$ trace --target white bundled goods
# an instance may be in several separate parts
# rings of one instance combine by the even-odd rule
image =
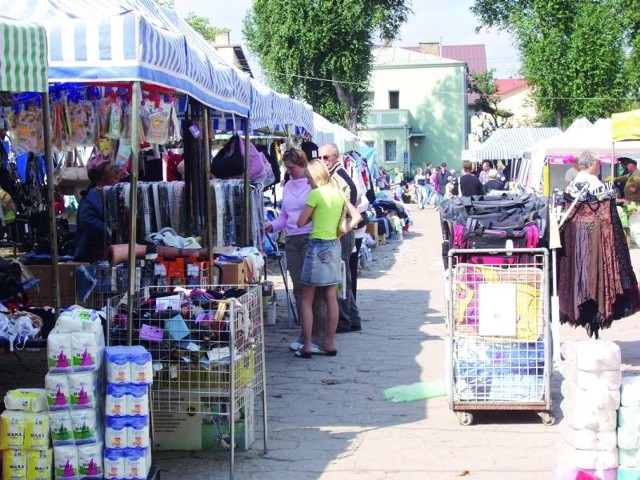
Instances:
[[[98,421],[95,410],[89,409],[70,410],[71,421],[73,429],[73,435],[75,444],[78,445],[96,443],[102,438],[102,430]]]
[[[58,374],[49,372],[45,376],[45,389],[48,407],[50,411],[70,408],[71,403],[68,376],[65,374]]]
[[[54,452],[54,471],[56,480],[63,480],[69,478],[78,478],[78,452],[76,446],[54,446],[53,450]]]
[[[102,442],[97,444],[77,446],[78,454],[78,467],[80,478],[96,478],[103,479],[103,446]]]
[[[578,405],[570,404],[564,399],[560,405],[565,421],[570,428],[579,430],[584,429],[599,432],[616,432],[617,415],[615,410],[594,410]]]
[[[97,376],[94,372],[84,372],[80,373],[68,374],[68,383],[70,399],[71,408],[95,408],[99,403],[97,393],[99,390]]]
[[[604,431],[580,430],[572,429],[567,422],[562,422],[561,427],[561,434],[563,439],[571,446],[576,449],[582,450],[603,451],[610,451],[616,448],[616,431]]]
[[[638,449],[630,449],[618,448],[618,454],[619,466],[623,467],[632,468],[636,468],[640,467],[640,458],[639,454]]]
[[[565,381],[573,382],[578,388],[587,390],[604,389],[614,391],[619,391],[622,377],[620,368],[621,362],[621,355],[619,347],[616,343],[605,340],[586,340],[580,341],[565,342],[560,349],[564,359],[561,368]]]
[[[97,370],[101,364],[102,353],[104,348],[104,337],[102,331],[98,333],[90,332],[71,332],[72,356],[73,370],[76,372]]]
[[[126,391],[127,404],[126,415],[141,415],[145,416],[149,414],[149,404],[148,387],[145,385],[129,385]]]
[[[99,312],[95,310],[77,307],[65,310],[59,316],[57,320],[53,331],[57,333],[86,332],[92,332],[98,334],[103,334],[102,319]]]
[[[131,383],[131,368],[129,355],[126,348],[121,346],[110,346],[105,348],[105,361],[107,366],[106,371],[108,383],[121,384]]]
[[[4,399],[5,408],[8,410],[17,410],[34,413],[42,412],[47,410],[46,392],[45,389],[27,388],[19,388],[17,389],[11,390],[6,393]]]
[[[151,384],[153,377],[153,371],[151,354],[142,346],[130,346],[132,347],[127,347],[129,355],[131,374],[131,382],[135,384]]]
[[[640,376],[623,376],[621,384],[621,405],[627,407],[640,407]]]
[[[47,352],[49,372],[56,373],[70,373],[73,371],[72,352],[72,345],[71,336],[67,333],[58,333],[50,332],[47,338]]]
[[[600,383],[597,382],[586,387],[588,388],[579,388],[577,384],[571,381],[564,380],[561,385],[561,392],[563,397],[569,405],[578,405],[595,410],[617,410],[620,405],[620,390],[610,390]]]
[[[574,364],[576,369],[584,371],[598,372],[610,370],[615,370],[620,371],[621,361],[621,352],[619,346],[613,341],[598,339],[600,340],[589,339],[589,340],[565,342],[561,348],[561,352],[566,362]]]
[[[604,470],[618,467],[618,452],[615,446],[608,450],[584,450],[575,448],[568,443],[564,441],[559,445],[558,458],[558,462],[564,465],[570,465],[581,469],[590,470]]]
[[[71,419],[71,415],[69,410],[61,410],[59,411],[51,411],[49,415],[51,439],[54,446],[59,446],[74,445],[73,426]]]

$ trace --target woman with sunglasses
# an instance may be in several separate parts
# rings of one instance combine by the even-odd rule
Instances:
[[[302,287],[300,277],[306,252],[312,225],[308,223],[302,227],[297,227],[297,221],[303,209],[311,187],[305,174],[305,167],[308,163],[307,151],[311,157],[317,157],[318,146],[310,142],[304,142],[300,148],[289,148],[282,154],[282,161],[286,171],[288,179],[283,188],[281,213],[271,222],[265,222],[264,227],[265,233],[274,233],[284,230],[286,234],[285,248],[287,268],[292,280],[294,296],[299,318],[303,317],[301,311],[302,299],[301,301]],[[313,323],[311,352],[317,354],[325,353],[317,346],[324,340],[326,328],[326,311],[323,299],[316,297],[313,303]],[[302,333],[297,340],[289,345],[290,350],[297,351],[303,346],[303,338]]]
[[[336,287],[341,281],[341,246],[338,240],[338,225],[345,203],[349,211],[349,227],[354,228],[361,220],[360,214],[345,198],[343,193],[331,182],[328,169],[320,159],[313,159],[305,168],[305,174],[312,188],[297,222],[298,227],[302,227],[312,221],[312,227],[300,279],[302,287],[301,321],[304,340],[304,346],[296,352],[296,356],[303,358],[311,358],[311,339],[313,319],[312,305],[316,289],[320,289],[325,300],[327,309],[327,330],[324,342],[320,347],[326,355],[336,356],[335,338],[339,314]]]

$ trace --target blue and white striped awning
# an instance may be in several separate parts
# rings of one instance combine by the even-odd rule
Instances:
[[[251,88],[247,80],[243,87],[234,68],[223,63],[218,64],[194,37],[187,36],[187,30],[180,31],[175,27],[170,27],[166,16],[161,19],[154,18],[149,9],[141,11],[143,4],[137,0],[61,0],[54,2],[43,0],[25,0],[18,2],[7,0],[0,0],[0,7],[4,14],[17,18],[40,21],[45,27],[49,36],[49,82],[121,81],[144,81],[175,89],[191,96],[211,107],[244,116],[248,114]]]
[[[475,158],[477,161],[488,160],[505,160],[522,158],[523,152],[536,143],[542,140],[559,135],[563,132],[558,127],[548,128],[521,127],[523,128],[508,128],[496,130],[475,152]]]

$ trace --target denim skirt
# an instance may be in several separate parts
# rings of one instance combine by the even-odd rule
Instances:
[[[300,277],[300,281],[303,285],[312,286],[322,286],[337,285],[342,281],[341,274],[341,243],[337,240],[331,240],[309,239],[308,246]]]

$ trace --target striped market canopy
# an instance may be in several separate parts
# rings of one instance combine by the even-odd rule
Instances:
[[[523,152],[536,143],[545,139],[559,135],[563,132],[557,127],[547,128],[521,127],[523,128],[497,129],[475,152],[475,158],[477,161],[490,160],[506,160],[522,158]]]
[[[49,82],[96,82],[141,81],[156,84],[182,92],[213,108],[246,116],[249,108],[250,88],[249,83],[236,94],[237,76],[228,65],[219,65],[189,37],[184,32],[167,26],[169,22],[166,17],[154,18],[149,11],[142,11],[134,7],[142,6],[123,0],[62,0],[55,2],[44,0],[23,0],[19,2],[8,0],[0,0],[0,9],[12,17],[39,20],[46,28],[49,39]]]
[[[0,91],[7,92],[46,92],[48,88],[47,81],[47,43],[46,32],[43,26],[35,23],[14,20],[0,17]]]

